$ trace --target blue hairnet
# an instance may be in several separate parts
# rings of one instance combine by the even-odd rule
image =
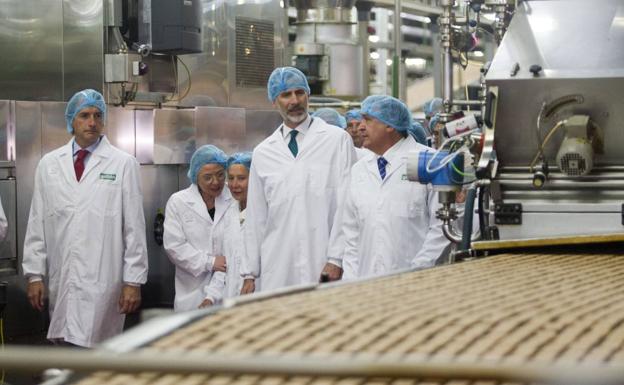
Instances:
[[[225,169],[227,166],[227,155],[219,148],[213,145],[203,145],[195,151],[191,158],[189,169],[187,175],[192,184],[197,184],[197,175],[202,167],[207,164],[217,164],[221,166]]]
[[[440,98],[433,98],[433,99],[425,103],[423,107],[423,110],[426,117],[430,118],[435,114],[442,111],[443,105],[443,100]]]
[[[427,145],[427,137],[426,132],[424,128],[421,123],[417,121],[413,121],[412,124],[408,130],[409,134],[419,143],[425,145]]]
[[[238,164],[245,166],[250,171],[252,156],[252,152],[240,152],[232,155],[228,158],[227,165],[228,169],[231,165]]]
[[[352,109],[345,114],[345,119],[346,117],[347,122],[349,122],[353,120],[358,121],[358,122],[362,120],[362,116],[359,109]]]
[[[346,119],[342,116],[335,110],[331,108],[321,108],[317,110],[311,115],[314,117],[319,117],[327,123],[344,129],[347,125]]]
[[[106,121],[106,114],[107,108],[103,96],[98,91],[91,89],[85,89],[74,94],[67,104],[65,112],[65,117],[67,125],[67,129],[70,134],[73,134],[73,130],[72,123],[77,113],[86,108],[91,107],[95,107],[99,109],[102,114],[103,123]]]
[[[398,132],[404,133],[408,131],[411,126],[412,120],[411,113],[405,104],[400,100],[390,96],[378,96],[369,96],[363,101],[361,111],[362,115],[366,115],[377,119],[385,124],[392,127]]]
[[[275,69],[270,75],[267,86],[268,97],[271,102],[274,102],[278,95],[283,92],[294,89],[303,89],[308,95],[311,93],[306,76],[299,70],[293,67],[281,67]]]

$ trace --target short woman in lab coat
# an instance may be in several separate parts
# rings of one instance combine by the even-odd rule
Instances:
[[[252,153],[247,152],[233,154],[228,160],[227,177],[229,190],[238,204],[231,205],[223,222],[224,227],[223,248],[229,267],[226,273],[220,272],[215,273],[205,291],[206,297],[202,303],[201,307],[205,307],[222,302],[223,299],[238,296],[242,287],[242,278],[240,274],[240,265],[245,249],[242,234],[244,224],[247,199],[247,192]]]
[[[167,203],[165,216],[163,241],[165,249],[172,263],[176,266],[174,311],[183,311],[197,309],[205,298],[204,291],[215,271],[225,272],[227,267],[226,258],[221,247],[223,240],[223,222],[231,205],[236,204],[228,189],[224,189],[226,177],[227,155],[214,145],[204,145],[195,151],[191,159],[188,176],[192,184],[187,188],[172,195]]]

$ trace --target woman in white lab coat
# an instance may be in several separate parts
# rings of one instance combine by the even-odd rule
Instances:
[[[230,206],[223,222],[224,226],[223,249],[227,258],[228,268],[226,273],[216,271],[205,291],[206,297],[201,307],[206,307],[220,302],[224,299],[239,295],[243,282],[240,272],[240,265],[245,251],[242,233],[244,225],[248,185],[252,156],[251,152],[234,153],[228,160],[227,177],[229,190],[234,198],[238,203]]]
[[[198,308],[204,299],[204,288],[209,282],[214,272],[219,271],[226,272],[226,259],[220,251],[224,227],[219,225],[231,205],[235,203],[228,190],[224,188],[226,176],[227,155],[214,145],[204,145],[195,151],[191,159],[188,176],[192,184],[186,189],[173,194],[167,203],[165,216],[163,241],[165,249],[172,263],[176,266],[174,311],[185,311]]]

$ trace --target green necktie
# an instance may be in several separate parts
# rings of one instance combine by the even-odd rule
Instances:
[[[294,130],[292,130],[290,134],[291,136],[290,141],[288,145],[289,148],[295,159],[298,153],[298,146],[296,141],[296,137],[298,133],[298,131]]]

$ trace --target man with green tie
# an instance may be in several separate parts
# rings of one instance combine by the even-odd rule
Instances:
[[[349,174],[355,155],[352,140],[345,131],[308,115],[308,99],[310,91],[305,74],[292,67],[282,67],[273,71],[268,82],[268,97],[283,118],[283,123],[266,139],[255,148],[250,172],[245,235],[246,254],[242,261],[241,272],[244,279],[242,294],[250,293],[258,289],[265,291],[295,285],[317,282],[322,272],[331,280],[340,278],[342,270],[328,258],[328,248],[330,233],[337,219]]]

